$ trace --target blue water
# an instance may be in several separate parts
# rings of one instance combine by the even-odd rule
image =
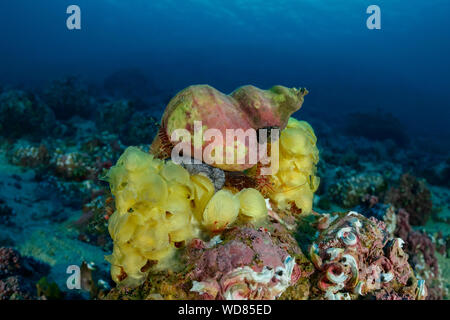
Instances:
[[[303,108],[332,115],[338,119],[351,110],[373,110],[379,108],[393,113],[407,125],[412,134],[436,133],[440,137],[449,136],[450,102],[450,2],[446,0],[374,1],[358,0],[289,0],[267,1],[245,0],[136,0],[130,1],[108,0],[76,0],[72,1],[40,0],[3,0],[0,4],[0,83],[38,86],[49,80],[69,74],[77,74],[94,82],[101,82],[110,73],[122,68],[136,67],[142,70],[169,95],[191,84],[208,83],[227,93],[244,84],[252,84],[265,88],[278,84],[307,87],[311,91]],[[79,5],[82,13],[82,30],[70,31],[66,28],[66,7],[72,4]],[[381,30],[369,30],[366,26],[366,7],[376,3],[381,9]]]

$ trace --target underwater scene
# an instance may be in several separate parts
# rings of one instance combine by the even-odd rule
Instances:
[[[446,0],[275,0],[73,0],[3,0],[0,4],[0,300],[448,300],[450,291],[450,2]]]

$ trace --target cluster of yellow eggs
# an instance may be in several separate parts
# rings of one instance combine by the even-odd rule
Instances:
[[[270,199],[278,211],[282,211],[291,210],[293,204],[304,213],[310,213],[312,209],[313,196],[318,187],[320,179],[315,175],[316,171],[316,166],[319,160],[319,152],[316,145],[317,139],[311,126],[306,122],[290,118],[286,128],[280,132],[279,151],[279,169],[276,174],[271,176],[270,179],[273,184],[273,191],[270,195]]]
[[[111,274],[114,281],[131,286],[138,285],[144,280],[150,266],[161,269],[169,268],[177,249],[193,238],[217,233],[233,224],[238,218],[255,223],[268,215],[264,197],[255,189],[245,189],[235,194],[225,189],[215,192],[214,185],[208,177],[200,174],[192,175],[181,166],[171,161],[159,160],[135,147],[129,147],[110,170],[106,177],[115,198],[116,210],[109,220],[109,231],[114,243],[113,253],[106,258],[111,264]]]

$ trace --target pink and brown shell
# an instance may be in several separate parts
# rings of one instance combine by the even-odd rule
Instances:
[[[302,106],[305,95],[309,92],[305,89],[287,88],[283,86],[275,86],[268,90],[262,90],[250,85],[244,86],[237,89],[229,95],[224,94],[208,85],[193,85],[179,92],[169,103],[163,115],[159,132],[152,143],[151,152],[161,158],[168,158],[176,141],[169,140],[176,129],[186,129],[194,137],[195,121],[201,121],[201,127],[202,133],[207,129],[217,129],[223,136],[223,159],[226,159],[226,130],[230,129],[247,131],[248,129],[277,128],[281,130],[286,127],[289,117]],[[245,139],[245,160],[243,164],[236,161],[229,163],[217,163],[212,159],[199,159],[227,171],[242,171],[254,166],[248,159],[249,139]],[[209,144],[213,143],[215,138],[207,141],[202,140],[202,153]],[[198,159],[198,153],[194,153],[194,144],[192,144],[190,156]],[[231,146],[236,148],[233,141]]]

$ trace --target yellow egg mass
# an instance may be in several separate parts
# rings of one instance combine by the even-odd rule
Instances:
[[[294,205],[304,213],[310,213],[312,209],[313,196],[318,187],[320,179],[316,174],[316,166],[319,160],[319,152],[316,145],[317,139],[311,126],[306,122],[290,118],[287,125],[286,129],[282,130],[280,136],[279,159],[279,169],[277,173],[269,178],[273,184],[273,191],[269,195],[277,210],[282,211],[289,211]]]

